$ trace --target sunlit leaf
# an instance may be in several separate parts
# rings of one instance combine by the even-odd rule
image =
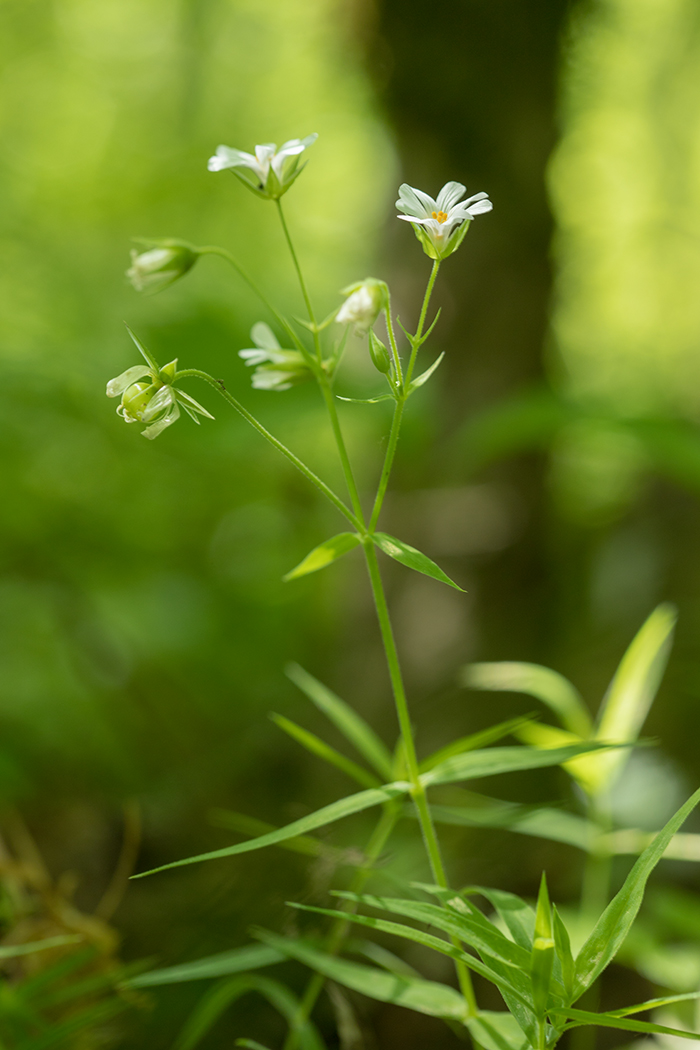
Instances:
[[[424,1014],[457,1020],[463,1023],[466,1018],[466,1004],[461,995],[451,987],[439,983],[392,974],[379,969],[358,964],[317,951],[301,940],[284,938],[260,929],[256,934],[264,942],[289,956],[302,962],[323,975],[370,998],[399,1005]]]
[[[700,800],[700,788],[691,797],[666,824],[664,828],[639,857],[621,889],[600,917],[593,931],[582,948],[576,960],[575,999],[579,997],[597,978],[612,960],[625,939],[641,905],[646,883],[652,871],[663,855],[672,837]]]
[[[278,844],[280,848],[308,856],[327,858],[337,864],[348,864],[354,866],[362,862],[359,855],[354,851],[346,851],[331,846],[309,835],[288,839]],[[233,811],[216,809],[209,812],[209,823],[215,826],[228,829],[252,838],[278,830],[277,826],[250,816]]]
[[[563,983],[568,1001],[572,999],[574,993],[575,963],[572,953],[568,931],[556,907],[552,908],[552,926],[556,952],[560,965]]]
[[[581,755],[605,746],[592,742],[558,748],[545,749],[518,747],[490,748],[452,757],[421,776],[422,783],[426,786],[433,784],[444,783],[490,776],[512,771],[545,767],[564,763],[577,755]]]
[[[487,1050],[525,1050],[528,1044],[526,1037],[512,1014],[505,1012],[497,1012],[481,1010],[477,1017],[471,1018],[466,1022],[469,1031],[475,1043]]]
[[[429,379],[439,366],[445,355],[443,351],[429,368],[428,368],[411,382],[408,388],[408,393],[409,393],[421,386]]]
[[[474,805],[451,806],[431,804],[431,812],[435,821],[446,824],[500,828],[521,834],[567,843],[585,851],[589,850],[596,840],[598,833],[596,826],[582,818],[558,809],[529,806],[476,796]]]
[[[246,946],[210,956],[197,960],[144,973],[125,982],[126,987],[145,987],[186,982],[224,976],[262,968],[284,960],[285,956],[266,945],[252,944]]]
[[[419,769],[420,773],[425,772],[454,755],[463,753],[485,747],[515,731],[530,721],[529,717],[521,717],[508,720],[473,734],[467,735],[436,751],[421,762]]]
[[[409,545],[385,533],[378,532],[373,534],[372,538],[376,546],[390,557],[409,568],[446,584],[460,591],[464,590],[453,581],[428,557]]]
[[[361,541],[357,533],[343,532],[327,540],[314,549],[294,568],[282,578],[286,582],[317,571],[329,565],[359,545]]]
[[[393,779],[393,759],[391,753],[369,725],[348,704],[297,664],[292,662],[286,666],[286,674],[332,722],[345,737],[385,780],[389,781]]]
[[[254,839],[217,850],[172,862],[133,876],[132,879],[141,878],[158,872],[199,862],[237,855],[269,846],[334,822],[350,815],[394,799],[407,792],[411,788],[408,783],[398,782],[381,788],[364,791],[337,801],[280,829]]]
[[[536,664],[512,662],[476,663],[464,667],[459,678],[463,685],[476,689],[519,692],[536,697],[548,706],[557,716],[566,729],[584,739],[590,735],[593,727],[590,715],[578,691],[565,677],[550,669]]]
[[[648,1022],[636,1021],[620,1017],[613,1013],[597,1013],[571,1008],[557,1008],[549,1011],[553,1016],[567,1018],[577,1023],[565,1025],[567,1030],[580,1025],[592,1025],[648,1034],[661,1034],[696,1040],[700,1040],[700,1034],[672,1028]]]
[[[270,717],[275,724],[309,751],[330,764],[341,770],[364,787],[379,787],[381,782],[372,774],[331,747],[314,734],[308,731],[281,715],[271,714]]]

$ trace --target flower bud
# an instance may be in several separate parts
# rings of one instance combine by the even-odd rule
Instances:
[[[188,272],[197,260],[199,253],[183,242],[168,241],[148,242],[147,250],[141,251],[131,250],[131,266],[125,273],[137,291],[155,293],[173,283]]]
[[[348,297],[336,315],[336,322],[343,324],[354,324],[355,333],[359,336],[364,336],[375,322],[380,312],[385,306],[387,299],[386,283],[373,278],[367,278],[362,282],[352,285],[342,290]]]
[[[389,374],[391,367],[391,358],[388,349],[376,335],[371,328],[369,331],[369,348],[370,356],[374,365],[381,374]]]

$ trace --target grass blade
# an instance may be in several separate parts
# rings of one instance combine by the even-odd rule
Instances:
[[[419,769],[421,773],[426,772],[442,762],[455,755],[479,749],[487,746],[515,731],[530,721],[530,717],[526,716],[507,720],[494,726],[481,731],[461,738],[431,754],[420,764]]]
[[[210,956],[190,962],[150,971],[125,981],[124,986],[131,988],[139,988],[186,982],[224,976],[265,967],[283,961],[287,957],[266,945],[253,944]]]
[[[598,1013],[569,1008],[565,1009],[550,1009],[551,1014],[558,1017],[566,1017],[577,1023],[565,1025],[567,1030],[582,1025],[592,1025],[648,1034],[662,1034],[695,1040],[700,1040],[700,1034],[672,1028],[648,1022],[635,1021],[620,1017],[613,1013]]]
[[[700,801],[700,788],[676,813],[639,857],[621,889],[603,913],[577,957],[574,996],[574,1001],[593,983],[614,957],[625,939],[641,905],[646,883],[652,871],[663,855],[667,846],[676,832],[690,813]]]
[[[477,663],[465,666],[459,676],[462,684],[470,688],[485,690],[519,692],[536,697],[548,706],[557,716],[564,727],[583,739],[590,736],[593,728],[590,714],[578,691],[565,677],[550,669],[536,664],[513,662]]]
[[[374,999],[399,1005],[427,1015],[451,1019],[465,1023],[467,1008],[463,997],[451,987],[434,982],[402,976],[327,955],[314,949],[302,941],[284,938],[263,930],[258,930],[255,935],[272,947],[301,962],[332,980]]]
[[[378,778],[360,766],[337,751],[314,734],[283,716],[272,713],[269,717],[276,725],[313,754],[339,769],[364,787],[380,787],[381,783]]]
[[[438,823],[468,826],[476,826],[505,829],[513,832],[569,844],[585,851],[589,850],[598,834],[597,828],[589,821],[561,810],[542,807],[534,807],[477,796],[480,800],[480,804],[461,806],[431,805],[431,813]]]
[[[138,879],[158,872],[205,861],[237,855],[280,843],[286,840],[327,825],[350,815],[381,804],[406,793],[410,788],[409,783],[399,782],[376,789],[370,789],[342,799],[325,807],[282,828],[257,838],[228,847],[172,862],[133,876],[132,879]]]
[[[288,839],[278,844],[280,848],[308,856],[323,857],[338,865],[357,866],[363,862],[361,856],[354,851],[335,848],[311,836],[306,835]],[[213,826],[228,829],[251,838],[258,837],[276,830],[278,826],[232,811],[216,809],[209,813],[209,823]]]
[[[374,731],[349,705],[297,664],[291,663],[286,666],[286,674],[329,719],[384,780],[389,781],[393,780],[393,759],[391,753]]]

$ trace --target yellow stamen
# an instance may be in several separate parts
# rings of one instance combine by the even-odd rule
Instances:
[[[437,220],[441,224],[447,220],[448,216],[446,212],[441,210],[439,211],[432,211],[432,218]]]

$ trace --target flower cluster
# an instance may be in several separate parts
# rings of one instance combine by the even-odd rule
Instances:
[[[153,439],[180,417],[180,404],[192,419],[199,424],[199,415],[210,419],[214,418],[205,408],[183,391],[173,385],[177,375],[177,359],[160,368],[129,328],[130,335],[145,360],[145,364],[133,366],[107,383],[106,393],[108,397],[122,396],[116,412],[128,423],[140,422],[148,425],[141,433],[145,438]]]
[[[255,145],[255,153],[251,154],[225,145],[220,145],[208,162],[208,169],[214,172],[230,168],[251,190],[268,199],[277,199],[285,193],[300,174],[304,167],[298,167],[301,154],[316,141],[318,135],[314,133],[303,139],[293,139],[285,142],[278,151],[275,143]]]
[[[252,379],[253,389],[283,391],[309,378],[311,374],[302,354],[298,351],[283,349],[269,326],[262,321],[254,325],[250,333],[255,347],[240,350],[239,355],[247,365],[255,368]]]
[[[473,217],[491,211],[493,206],[486,193],[480,192],[460,203],[460,199],[466,192],[465,186],[456,182],[447,182],[435,200],[424,192],[405,184],[400,186],[396,207],[402,213],[399,218],[410,222],[427,255],[434,260],[443,260],[459,247]]]

